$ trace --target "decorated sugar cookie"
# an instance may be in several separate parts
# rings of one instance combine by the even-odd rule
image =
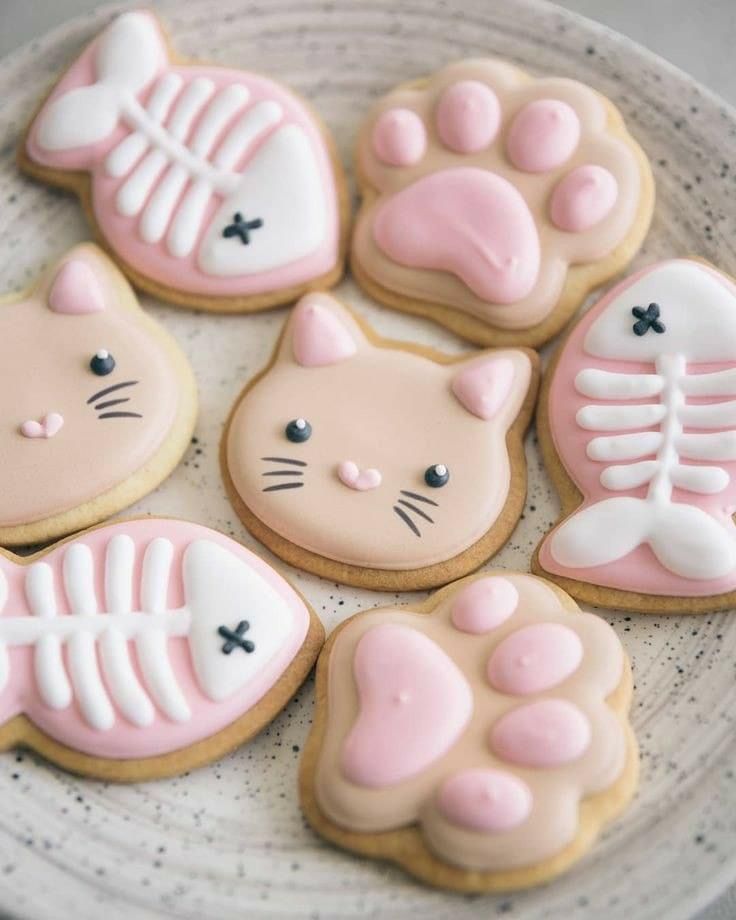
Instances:
[[[521,512],[527,486],[522,440],[538,388],[536,354],[520,348],[490,351],[455,359],[412,345],[381,340],[334,298],[317,292],[302,299],[292,313],[269,366],[244,389],[231,414],[222,441],[223,474],[231,502],[250,531],[276,553],[294,565],[339,581],[381,589],[415,589],[444,583],[477,567],[506,542]]]
[[[325,129],[307,105],[284,86],[254,73],[180,62],[170,54],[161,28],[152,12],[133,10],[114,20],[83,52],[55,86],[34,117],[19,150],[20,167],[35,177],[77,192],[99,237],[134,283],[171,302],[211,310],[247,312],[292,300],[305,290],[334,283],[342,273],[343,243],[347,212],[342,172]]]
[[[103,520],[151,491],[174,469],[190,442],[197,410],[196,384],[186,358],[169,335],[142,310],[128,284],[112,262],[93,244],[77,245],[46,272],[32,290],[0,301],[0,365],[7,380],[16,382],[0,392],[0,467],[2,471],[2,500],[0,504],[0,545],[20,545],[46,541]]]
[[[501,61],[479,59],[453,64],[430,77],[400,86],[378,101],[365,119],[358,142],[357,169],[363,200],[352,243],[351,267],[359,282],[374,297],[390,307],[430,317],[468,339],[482,345],[540,345],[558,332],[591,289],[622,269],[637,251],[648,229],[653,206],[653,182],[648,162],[611,103],[591,88],[569,79],[536,79]]]
[[[582,612],[563,591],[535,576],[498,572],[471,577],[449,586],[418,606],[381,608],[356,615],[341,625],[328,641],[318,663],[316,716],[300,768],[301,805],[310,824],[327,839],[358,854],[391,860],[432,886],[478,892],[526,888],[561,874],[591,846],[601,828],[622,810],[636,789],[638,770],[637,746],[627,718],[632,684],[628,660],[615,633],[601,618]]]
[[[26,559],[0,553],[0,749],[23,744],[73,772],[109,779],[136,780],[182,772],[220,756],[260,731],[288,701],[311,669],[324,637],[321,624],[295,590],[265,562],[233,540],[204,527],[180,521],[151,518],[118,523],[80,534],[59,546]]]
[[[654,264],[622,282],[593,307],[572,330],[554,363],[539,411],[540,431],[547,462],[562,499],[564,520],[541,542],[534,569],[553,578],[574,595],[587,601],[647,612],[696,612],[731,607],[736,603],[736,530],[732,518],[736,505],[736,288],[731,279],[701,261],[678,259]]]

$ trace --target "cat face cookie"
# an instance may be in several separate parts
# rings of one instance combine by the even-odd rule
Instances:
[[[736,602],[736,529],[733,522],[736,467],[736,284],[706,263],[679,258],[650,266],[616,286],[578,322],[553,363],[539,411],[540,438],[547,463],[562,498],[564,518],[544,539],[535,558],[535,569],[559,582],[570,593],[589,602],[645,612],[696,612],[733,607]]]
[[[139,780],[182,772],[216,758],[253,736],[285,706],[308,673],[324,640],[321,624],[295,590],[270,566],[235,541],[202,526],[181,521],[150,518],[118,523],[81,534],[50,550],[25,559],[0,553],[0,749],[24,744],[71,771],[113,780]]]
[[[418,606],[387,607],[358,614],[341,625],[330,638],[318,662],[315,722],[303,755],[300,778],[301,803],[309,823],[327,839],[358,854],[394,861],[429,885],[471,892],[511,890],[545,882],[564,871],[590,847],[601,828],[623,809],[636,789],[638,761],[636,745],[627,717],[631,692],[630,666],[615,632],[601,618],[582,612],[563,591],[534,576],[502,572],[481,574],[449,586]]]
[[[351,268],[360,283],[374,298],[391,307],[427,316],[480,345],[540,345],[558,332],[591,289],[620,271],[636,252],[647,231],[653,207],[653,182],[648,162],[611,103],[586,85],[567,79],[536,79],[501,61],[479,59],[449,65],[429,78],[400,86],[377,102],[362,125],[357,148],[357,173],[363,199],[352,241]]]
[[[444,583],[475,568],[504,543],[521,513],[525,492],[525,463],[521,441],[536,394],[537,362],[535,353],[519,349],[488,351],[467,359],[453,359],[410,345],[380,340],[335,299],[325,294],[309,294],[294,308],[270,366],[244,389],[234,408],[222,441],[223,473],[230,498],[247,527],[278,555],[297,566],[342,582],[386,589],[411,589]]]
[[[0,394],[0,465],[3,471],[3,499],[0,505],[0,544],[15,545],[41,542],[88,526],[131,504],[157,486],[177,464],[190,440],[196,416],[196,385],[186,359],[166,333],[142,311],[130,287],[111,261],[96,247],[85,243],[71,250],[41,278],[33,290],[0,303],[0,364],[8,384]]]
[[[325,129],[307,105],[284,86],[254,73],[180,62],[171,55],[159,23],[150,11],[132,11],[120,15],[86,48],[52,90],[35,115],[20,148],[19,164],[30,175],[79,193],[95,231],[129,277],[140,287],[169,301],[208,310],[246,312],[293,300],[307,289],[332,285],[341,275],[347,210],[342,172]]]

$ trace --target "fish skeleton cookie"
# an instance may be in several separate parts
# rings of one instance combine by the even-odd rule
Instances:
[[[457,359],[417,346],[380,339],[339,302],[325,293],[306,294],[293,310],[269,366],[244,388],[231,414],[222,439],[223,476],[230,499],[248,529],[278,555],[296,566],[340,582],[387,590],[415,589],[443,584],[478,567],[504,544],[521,515],[526,489],[526,468],[522,439],[530,419],[537,389],[537,354],[523,349],[492,350]]]
[[[348,215],[342,170],[326,130],[308,106],[287,88],[257,73],[180,62],[170,56],[162,30],[152,12],[132,11],[117,17],[82,53],[47,96],[29,126],[19,152],[20,167],[32,176],[77,192],[101,241],[136,285],[171,302],[209,310],[249,312],[292,300],[310,288],[330,286],[342,275],[343,241]]]
[[[610,101],[582,83],[562,78],[537,79],[502,61],[480,59],[452,64],[426,79],[399,86],[377,102],[362,125],[357,148],[357,175],[363,198],[351,246],[351,269],[364,289],[385,305],[431,318],[480,345],[538,345],[556,335],[592,288],[619,272],[636,253],[648,229],[654,202],[653,180],[647,159]]]
[[[590,602],[645,612],[697,612],[732,607],[736,604],[736,529],[732,518],[736,507],[736,287],[731,279],[701,261],[678,259],[651,265],[615,287],[579,321],[566,340],[552,366],[539,411],[540,436],[548,466],[561,496],[564,518],[541,542],[534,570],[553,578],[574,596]]]
[[[0,300],[0,366],[8,383],[0,394],[0,467],[2,471],[2,499],[0,503],[0,545],[22,545],[46,541],[101,521],[153,490],[175,468],[190,442],[197,411],[196,385],[188,361],[168,334],[141,309],[129,285],[112,262],[95,246],[84,243],[67,252],[29,292]]]
[[[188,522],[150,518],[117,523],[78,535],[63,544],[27,559],[0,552],[0,748],[28,746],[57,764],[78,773],[114,780],[138,780],[181,772],[215,759],[252,737],[282,709],[308,675],[324,639],[322,625],[295,590],[267,563],[233,540],[207,528]]]
[[[484,573],[447,586],[419,606],[390,606],[361,613],[344,622],[329,639],[318,661],[315,721],[302,758],[299,795],[306,818],[316,831],[334,843],[363,856],[391,860],[430,885],[468,892],[487,892],[526,888],[546,881],[568,869],[592,845],[601,828],[620,813],[634,794],[638,778],[638,748],[628,720],[631,691],[631,667],[616,634],[602,618],[583,612],[556,586],[528,574]]]

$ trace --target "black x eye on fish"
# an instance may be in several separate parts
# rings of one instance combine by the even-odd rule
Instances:
[[[231,238],[237,236],[244,245],[250,244],[250,232],[263,227],[263,220],[259,218],[251,220],[245,220],[241,212],[236,212],[233,216],[233,222],[225,227],[222,234],[224,238]]]
[[[646,309],[636,306],[632,308],[632,314],[637,320],[633,325],[633,331],[638,336],[643,336],[650,328],[656,333],[664,333],[666,328],[664,324],[660,321],[660,308],[658,304],[654,303],[650,303]]]

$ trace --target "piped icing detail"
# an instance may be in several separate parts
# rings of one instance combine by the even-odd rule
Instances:
[[[410,166],[422,159],[426,149],[426,130],[422,121],[413,110],[396,108],[383,113],[374,126],[372,138],[375,152],[379,159],[391,166]]]
[[[565,101],[553,99],[537,99],[527,104],[515,117],[509,130],[506,149],[511,160],[516,167],[526,172],[541,173],[553,170],[564,164],[572,155],[579,142],[581,130],[580,121],[574,109]]]
[[[549,624],[545,623],[526,627],[510,634],[495,649],[488,662],[487,672],[490,684],[500,692],[521,696],[531,695],[551,689],[566,679],[578,668],[583,656],[583,647],[576,633],[568,627],[555,623]]]
[[[451,615],[453,625],[463,632],[474,634],[486,633],[498,627],[508,619],[515,611],[519,601],[518,592],[513,583],[502,577],[490,577],[474,581],[458,595],[453,605]]]
[[[436,115],[438,133],[444,145],[457,153],[464,154],[475,153],[487,147],[495,138],[500,124],[501,114],[498,98],[489,85],[473,80],[468,80],[455,83],[447,87],[439,98]]]
[[[521,779],[503,771],[487,769],[464,770],[448,778],[439,791],[437,805],[440,812],[448,821],[462,828],[480,832],[499,833],[509,830],[523,823],[532,809],[532,796],[528,787]]]

